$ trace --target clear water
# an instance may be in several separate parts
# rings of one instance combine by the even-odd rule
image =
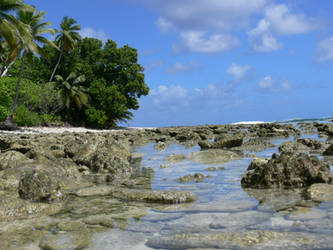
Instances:
[[[311,238],[318,241],[324,241],[325,248],[333,247],[332,243],[329,239],[333,234],[333,202],[314,203],[303,196],[302,190],[279,190],[281,191],[242,189],[240,184],[241,178],[253,158],[245,158],[222,164],[201,164],[188,160],[173,164],[170,168],[161,168],[160,164],[165,164],[165,158],[172,154],[179,154],[188,155],[192,152],[200,151],[199,146],[188,149],[180,145],[172,145],[162,152],[155,151],[152,143],[144,147],[133,149],[137,152],[147,154],[142,158],[141,166],[152,168],[154,172],[154,177],[152,183],[152,190],[175,190],[190,191],[198,196],[198,200],[190,204],[161,206],[156,208],[152,207],[146,210],[146,215],[137,220],[130,220],[125,228],[121,229],[117,228],[96,236],[98,246],[102,249],[107,249],[108,244],[112,244],[115,249],[149,249],[144,243],[159,236],[168,237],[176,233],[203,234],[211,233],[242,232],[254,230],[270,230],[282,232],[298,232],[305,233]],[[211,176],[198,183],[193,182],[182,184],[175,179],[188,174],[199,173]],[[278,147],[268,149],[256,155],[262,157],[269,157],[274,153],[278,153]],[[290,139],[273,139],[271,143],[278,145]],[[225,169],[212,172],[204,169],[211,167],[225,167]],[[104,248],[100,244],[101,238],[106,241]],[[312,135],[307,135],[303,138],[317,138]],[[132,242],[126,241],[129,237],[136,240]],[[275,247],[280,248],[279,243]]]

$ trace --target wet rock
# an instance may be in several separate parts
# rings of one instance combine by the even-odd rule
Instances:
[[[210,224],[210,228],[215,229],[234,229],[238,228],[240,229],[251,225],[258,224],[267,219],[271,216],[269,213],[260,212],[256,211],[244,211],[246,212],[233,213],[226,217],[221,219],[221,220],[216,219],[215,221]]]
[[[165,157],[165,161],[169,163],[170,164],[172,164],[183,161],[183,159],[184,161],[186,157],[184,155],[178,154],[172,154],[166,158]]]
[[[39,247],[42,249],[54,250],[61,249],[81,249],[85,248],[89,245],[90,241],[90,238],[86,232],[82,232],[80,233],[49,233],[42,238]]]
[[[0,171],[3,170],[10,168],[16,167],[20,164],[24,162],[28,162],[30,160],[25,155],[17,151],[15,151],[9,150],[11,151],[7,151],[1,154],[0,155]]]
[[[241,181],[242,187],[268,188],[273,187],[301,187],[308,186],[315,183],[332,183],[333,177],[329,165],[321,160],[314,156],[309,156],[303,153],[289,154],[285,152],[280,155],[273,154],[272,159],[265,159],[255,158],[252,162],[243,176]]]
[[[45,203],[38,203],[20,199],[17,193],[7,192],[0,195],[0,200],[3,202],[0,202],[0,219],[4,220],[8,220],[29,217],[38,217],[44,215],[50,215],[54,214],[58,212],[62,209],[62,203],[55,203],[51,204]]]
[[[203,181],[206,177],[202,174],[200,173],[196,173],[193,175],[189,174],[179,178],[176,180],[182,183],[188,183],[194,181],[198,183]]]
[[[300,135],[300,131],[292,125],[291,124],[287,124],[269,123],[264,123],[260,124],[256,124],[251,126],[250,125],[249,132],[254,133],[258,136],[261,137],[289,137],[293,135]]]
[[[204,170],[209,171],[213,172],[217,170],[217,168],[215,167],[209,167]],[[219,167],[219,169],[220,169],[220,168]],[[224,167],[224,169],[225,169],[225,168]]]
[[[270,248],[277,249],[283,249],[292,247],[296,249],[299,248],[310,248],[322,244],[326,244],[321,241],[316,242],[310,237],[312,236],[303,233],[289,232],[265,231],[253,230],[255,231],[240,232],[212,233],[206,234],[200,233],[191,233],[175,234],[171,236],[162,236],[149,239],[146,245],[153,248],[172,249],[195,249],[199,248],[208,249],[214,248],[223,249],[266,249]]]
[[[209,149],[211,150],[206,150],[197,152],[193,152],[189,155],[188,159],[195,162],[203,164],[215,164],[226,163],[234,160],[238,160],[242,158],[243,157],[239,154],[231,151],[218,149]]]
[[[86,188],[82,189],[75,192],[76,195],[82,197],[101,195],[108,195],[121,200],[139,201],[168,204],[174,204],[178,203],[191,202],[196,200],[197,198],[196,196],[188,192],[176,191],[163,191],[141,190],[133,189],[117,188],[110,186],[96,186],[98,187]]]
[[[317,128],[318,132],[324,133],[329,136],[333,136],[333,124],[327,123],[328,124],[320,123],[314,123],[314,126]]]
[[[157,150],[159,152],[164,151],[168,146],[168,144],[164,142],[157,142],[156,144],[155,142],[154,149]]]
[[[64,192],[62,188],[61,180],[47,171],[35,171],[28,173],[20,180],[19,185],[18,193],[22,199],[26,199],[31,201],[42,202],[51,202],[60,200],[64,198]]]
[[[246,151],[259,152],[263,151],[270,148],[277,147],[269,141],[265,139],[259,138],[250,138],[250,139],[246,141],[239,147],[233,148],[236,150]]]
[[[3,130],[14,131],[19,129],[18,125],[14,122],[10,120],[6,120],[2,122],[0,122],[0,130]]]
[[[161,163],[160,168],[169,168],[172,166],[169,164],[162,164]]]
[[[329,201],[333,201],[333,185],[329,184],[323,184],[319,183],[321,184],[314,184],[310,186],[307,190],[307,192],[310,198],[315,201],[320,201],[318,202],[324,201],[328,202]]]
[[[283,142],[279,147],[279,152],[282,153],[282,152],[287,153],[291,153],[302,152],[304,153],[309,152],[309,148],[306,146],[302,144],[298,143],[294,141]]]
[[[265,211],[270,211],[274,210],[279,212],[280,211],[293,211],[294,207],[301,206],[306,207],[304,206],[311,207],[315,205],[315,204],[307,199],[304,194],[304,189],[261,189],[245,188],[244,191],[251,197],[255,198],[258,202],[258,209]]]
[[[328,156],[332,156],[333,154],[333,144],[332,144],[327,148],[326,149],[323,153],[323,155]]]
[[[300,207],[296,207],[292,213],[288,215],[288,219],[295,220],[305,220],[320,219],[324,218],[327,216],[327,212],[323,210],[314,208],[308,208]]]

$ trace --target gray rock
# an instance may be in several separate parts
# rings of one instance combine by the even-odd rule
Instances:
[[[280,155],[273,154],[272,159],[262,159],[258,158],[254,159],[243,176],[241,183],[243,187],[267,188],[274,187],[301,187],[308,186],[315,183],[332,183],[333,177],[329,165],[321,160],[314,156],[309,156],[303,153],[289,154],[285,152]]]
[[[22,163],[25,162],[32,161],[29,159],[23,154],[17,151],[15,151],[9,150],[11,151],[7,151],[1,154],[0,155],[0,171],[3,170],[10,168],[16,167]]]
[[[239,154],[231,151],[219,149],[209,149],[211,150],[206,150],[197,152],[193,152],[189,155],[188,159],[195,162],[203,164],[217,164],[226,163],[234,160],[238,160],[242,158],[243,157]]]
[[[307,192],[311,199],[315,201],[320,201],[318,202],[324,201],[328,202],[329,201],[333,201],[333,185],[327,184],[312,184],[307,190]]]
[[[56,177],[48,171],[33,171],[23,176],[19,183],[19,187],[18,192],[21,198],[37,202],[51,202],[60,200],[64,198],[64,192],[62,189],[61,181]]]

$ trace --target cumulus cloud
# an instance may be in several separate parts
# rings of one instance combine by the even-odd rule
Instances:
[[[92,38],[96,38],[104,42],[106,42],[108,38],[107,37],[106,33],[102,30],[96,30],[91,27],[85,27],[80,31],[80,35],[84,38],[87,37]]]
[[[277,41],[276,35],[294,35],[306,33],[320,28],[320,22],[316,19],[308,17],[303,14],[295,14],[291,12],[288,6],[283,4],[277,5],[270,5],[265,8],[264,13],[264,18],[260,20],[256,28],[253,29],[248,32],[248,36],[251,48],[255,52],[268,52],[275,51],[281,48],[282,44]]]
[[[292,90],[292,84],[287,80],[281,80],[274,78],[271,76],[265,76],[265,77],[261,79],[258,83],[258,86],[261,91],[276,92],[280,92]]]
[[[240,42],[237,38],[227,34],[212,34],[211,36],[207,36],[204,32],[194,31],[190,31],[181,33],[182,45],[174,45],[173,51],[177,53],[187,51],[203,53],[215,53],[228,51],[238,46]]]
[[[267,20],[263,19],[261,19],[257,27],[248,32],[249,41],[251,46],[252,50],[256,52],[268,52],[275,51],[281,48],[282,46],[272,34],[270,30],[270,24]]]
[[[278,5],[274,5],[268,6],[265,10],[265,17],[270,24],[272,28],[277,34],[286,35],[290,35],[306,33],[314,30],[319,28],[319,21],[313,18],[310,18],[303,14],[295,14],[291,13],[289,7],[283,4]]]
[[[173,65],[170,66],[164,71],[168,74],[177,74],[194,71],[200,69],[201,65],[199,62],[195,61],[192,61],[188,63],[183,63],[177,62]]]
[[[201,31],[209,29],[214,29],[219,31],[224,30],[229,30],[235,27],[246,27],[249,23],[251,15],[260,12],[267,3],[271,2],[271,0],[225,0],[221,1],[217,0],[204,0],[204,4],[202,0],[181,0],[183,1],[175,0],[143,0],[158,11],[161,16],[158,21],[158,25],[163,31],[173,28],[182,31],[187,31],[192,30]]]
[[[316,57],[319,62],[324,62],[326,61],[333,60],[333,37],[330,37],[319,42],[317,46],[316,53]]]
[[[160,85],[157,89],[153,89],[149,92],[152,98],[153,105],[157,107],[162,107],[162,108],[166,106],[170,108],[171,110],[176,111],[177,111],[177,107],[182,106],[187,106],[188,104],[188,92],[186,89],[179,85],[172,85],[168,87],[168,86],[164,85]]]
[[[236,63],[232,63],[230,67],[227,69],[227,73],[228,73],[234,76],[235,80],[240,80],[244,78],[249,72],[251,68],[249,65],[237,65]]]

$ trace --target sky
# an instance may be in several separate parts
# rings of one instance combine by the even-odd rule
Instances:
[[[140,109],[133,112],[134,117],[127,125],[148,127],[211,124],[222,124],[243,121],[272,121],[299,118],[313,118],[333,116],[331,101],[333,96],[333,15],[333,1],[329,0],[196,0],[94,0],[26,0],[25,2],[47,12],[46,18],[57,28],[64,16],[73,17],[81,26],[81,36],[86,37],[94,37],[104,41],[111,39],[121,46],[128,45],[138,50],[139,62],[145,69],[145,80],[150,89],[150,94],[139,99]]]

